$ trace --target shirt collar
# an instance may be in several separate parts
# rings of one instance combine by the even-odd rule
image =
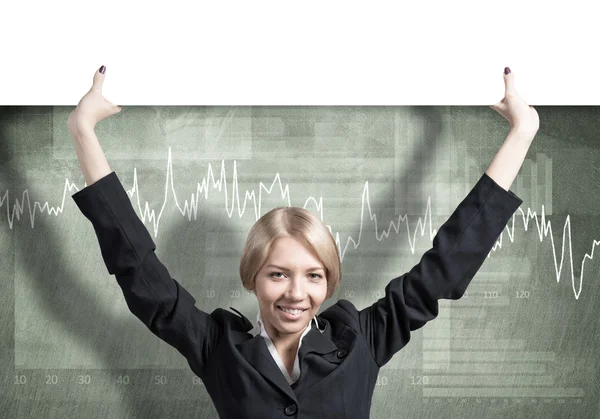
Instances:
[[[266,331],[264,327],[264,323],[261,316],[260,309],[257,314],[255,326],[248,333],[254,336],[260,335],[267,336]],[[314,325],[319,332],[323,333],[325,329],[320,329],[318,321],[316,314],[309,324],[305,329],[304,334],[307,333],[310,328]]]

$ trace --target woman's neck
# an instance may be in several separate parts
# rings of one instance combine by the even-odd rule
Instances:
[[[263,325],[267,333],[273,344],[280,354],[285,353],[296,352],[298,348],[300,343],[300,339],[305,330],[308,325],[298,332],[293,334],[282,333],[274,327],[268,322],[264,322]]]

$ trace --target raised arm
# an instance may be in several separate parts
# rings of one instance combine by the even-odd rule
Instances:
[[[86,184],[91,185],[111,172],[107,161],[94,130],[96,124],[106,118],[121,111],[121,107],[113,104],[103,97],[102,90],[104,79],[105,65],[95,72],[92,86],[79,102],[76,108],[69,116],[67,125],[74,142],[76,153]]]
[[[517,95],[512,86],[512,73],[504,75],[508,94],[499,105],[491,106],[508,119],[511,125],[511,131],[488,169],[439,230],[433,240],[433,246],[409,272],[391,280],[385,288],[385,295],[371,306],[359,311],[359,321],[375,362],[381,367],[391,359],[393,355],[410,341],[410,332],[420,328],[438,315],[438,299],[459,299],[487,257],[498,237],[522,202],[509,188],[517,174],[539,125],[536,112]]]
[[[514,81],[514,75],[507,66],[504,71],[505,97],[499,102],[489,107],[495,110],[509,122],[510,130],[506,139],[492,161],[486,172],[495,182],[506,190],[509,190],[521,167],[528,150],[539,128],[539,117],[536,110],[525,102],[516,91]]]
[[[68,126],[75,143],[78,159],[88,185],[71,196],[81,211],[91,222],[98,240],[104,261],[109,273],[115,276],[131,312],[139,319],[157,336],[178,350],[187,360],[192,370],[201,377],[208,358],[222,334],[219,324],[208,314],[195,307],[195,299],[170,274],[154,253],[156,247],[147,229],[137,215],[126,192],[115,172],[111,171],[94,132],[94,127],[97,122],[118,111],[102,97],[101,88],[104,75],[98,71],[94,77],[94,87],[84,97],[70,116]]]

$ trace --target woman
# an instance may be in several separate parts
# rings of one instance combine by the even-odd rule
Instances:
[[[526,104],[514,89],[514,75],[505,68],[505,98],[491,107],[508,120],[511,131],[487,170],[434,237],[433,246],[409,272],[391,280],[385,288],[385,296],[363,310],[359,310],[349,301],[342,299],[317,316],[321,304],[334,293],[341,279],[339,251],[331,234],[322,221],[303,208],[277,207],[261,217],[250,230],[241,258],[240,274],[244,287],[257,295],[259,314],[255,326],[244,316],[219,308],[209,314],[195,307],[195,299],[173,278],[154,253],[155,244],[135,211],[115,172],[111,171],[94,132],[96,123],[121,110],[102,96],[105,69],[103,65],[95,74],[92,87],[69,116],[68,125],[87,186],[72,196],[81,211],[93,224],[109,274],[114,274],[130,309],[153,333],[177,349],[187,360],[193,372],[202,380],[221,418],[368,418],[378,370],[409,341],[411,333],[438,315],[438,299],[456,299],[460,298],[522,200],[509,190],[539,127],[539,118],[534,108]]]

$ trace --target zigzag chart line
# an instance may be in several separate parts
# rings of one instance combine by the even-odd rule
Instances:
[[[248,201],[253,201],[255,221],[260,218],[263,191],[270,196],[277,185],[282,199],[287,199],[287,205],[292,206],[289,185],[284,186],[277,172],[270,186],[260,182],[257,198],[256,190],[246,191],[242,201],[239,196],[237,169],[237,160],[233,161],[233,176],[231,204],[229,202],[225,161],[221,160],[221,171],[218,179],[214,176],[212,165],[208,163],[207,174],[197,185],[196,192],[191,194],[190,199],[180,204],[176,194],[173,182],[171,148],[169,147],[168,153],[164,200],[157,217],[154,210],[150,209],[147,202],[142,210],[139,194],[137,171],[134,167],[133,186],[127,193],[131,198],[135,195],[137,206],[143,222],[147,220],[152,221],[155,238],[158,230],[161,217],[171,192],[176,206],[183,216],[188,215],[188,220],[197,219],[198,199],[202,193],[207,201],[211,180],[213,189],[225,190],[225,208],[229,217],[233,215],[237,199],[238,216],[242,217],[245,212]],[[515,221],[520,212],[523,223],[524,230],[528,231],[529,221],[534,219],[540,242],[546,237],[550,237],[557,283],[559,284],[565,257],[565,247],[567,247],[570,267],[572,287],[575,298],[579,299],[582,289],[585,261],[593,258],[595,247],[600,243],[597,239],[592,241],[591,252],[582,258],[578,289],[576,289],[571,236],[570,215],[566,217],[564,224],[560,263],[558,263],[555,244],[550,221],[545,219],[545,210],[542,204],[541,218],[528,207],[526,212],[520,207],[505,228],[510,241],[514,243]],[[411,230],[407,215],[400,215],[396,223],[392,220],[387,228],[379,233],[377,216],[371,209],[368,180],[365,183],[361,198],[361,208],[360,225],[357,242],[349,235],[343,248],[339,232],[334,233],[330,225],[326,224],[340,250],[340,255],[342,262],[349,244],[353,243],[353,249],[358,248],[362,234],[366,209],[370,220],[374,223],[375,237],[379,242],[388,237],[392,229],[398,235],[401,225],[405,226],[411,253],[415,254],[415,244],[419,231],[422,238],[429,229],[429,239],[433,240],[437,230],[433,228],[431,218],[431,197],[428,197],[424,216],[418,219],[411,238]],[[21,201],[15,198],[12,213],[8,201],[9,191],[7,190],[0,199],[0,207],[5,206],[9,225],[12,230],[15,216],[19,221],[24,212],[26,201],[32,226],[34,229],[36,209],[56,216],[63,213],[65,201],[75,190],[79,190],[75,184],[66,179],[60,206],[52,207],[46,202],[42,205],[38,202],[31,203],[28,190],[23,191]],[[311,196],[304,201],[303,209],[313,204],[320,218],[324,222],[324,211],[323,196],[317,199]],[[502,247],[504,231],[493,246],[492,251]]]

